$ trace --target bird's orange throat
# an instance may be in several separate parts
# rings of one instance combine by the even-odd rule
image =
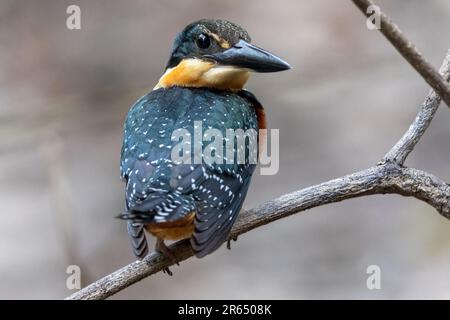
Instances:
[[[249,77],[250,74],[248,70],[231,66],[224,66],[218,65],[212,62],[194,58],[183,59],[176,67],[167,69],[154,89],[167,88],[172,86],[193,87],[204,87],[222,90],[231,90],[233,91],[242,90]]]

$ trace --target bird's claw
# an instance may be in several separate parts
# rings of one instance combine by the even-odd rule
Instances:
[[[155,250],[171,260],[173,263],[179,266],[180,265],[178,260],[174,254],[170,249],[171,248],[167,247],[162,239],[158,239],[156,244],[155,246]],[[163,267],[163,273],[167,273],[170,276],[174,275],[173,274],[169,267],[165,267],[164,269]]]
[[[237,235],[235,236],[229,237],[227,241],[227,249],[230,250],[231,250],[231,240],[236,241],[237,241],[238,237]]]
[[[162,269],[163,273],[167,273],[169,276],[173,276],[173,274],[171,270],[170,271],[169,267],[166,267]]]

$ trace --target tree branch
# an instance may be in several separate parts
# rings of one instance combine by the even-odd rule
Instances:
[[[352,198],[375,194],[398,194],[417,198],[431,205],[443,216],[450,220],[450,186],[437,177],[421,170],[406,168],[394,163],[384,163],[349,175],[300,190],[269,201],[258,207],[241,213],[230,234],[231,239],[261,226],[302,211],[327,204],[341,201]],[[154,252],[141,261],[136,261],[99,280],[85,288],[71,295],[68,299],[104,299],[118,292],[148,276],[158,272],[167,267],[173,265],[173,261],[158,253]],[[180,262],[192,257],[193,253],[188,240],[184,240],[171,245],[170,248]]]
[[[414,148],[429,126],[440,104],[441,100],[440,96],[434,91],[430,89],[430,92],[421,106],[419,111],[414,121],[402,137],[391,149],[384,157],[383,161],[394,161],[403,165],[407,157]],[[449,82],[450,77],[450,49],[440,68],[439,73]]]
[[[426,59],[421,54],[413,43],[406,38],[397,25],[393,23],[389,17],[384,13],[380,12],[381,23],[380,26],[380,31],[388,40],[411,65],[423,78],[438,94],[450,108],[450,86],[448,83]],[[367,9],[374,4],[369,0],[352,0],[355,5],[369,18],[374,12],[367,12]]]
[[[436,176],[420,170],[401,167],[400,165],[389,162],[336,179],[284,195],[273,200],[267,202],[256,208],[240,213],[239,218],[229,236],[233,238],[269,223],[302,211],[327,204],[353,198],[374,194],[397,194],[414,197],[431,205],[443,216],[450,220],[450,186]],[[68,297],[73,300],[86,299],[104,299],[149,276],[173,265],[173,261],[158,253],[154,252],[141,261],[136,261],[116,271]],[[193,256],[188,239],[172,244],[169,249],[173,251],[175,257],[181,262]]]
[[[439,85],[439,79],[448,81],[450,70],[450,50],[449,50],[440,70],[443,77],[426,62],[411,43],[405,38],[394,24],[385,16],[384,23],[386,36],[402,54],[419,72],[438,93],[430,92],[421,107],[414,121],[404,135],[386,155],[379,164],[364,170],[281,196],[265,203],[258,207],[247,211],[241,212],[230,234],[230,238],[234,238],[258,227],[302,211],[327,204],[363,196],[377,194],[396,194],[413,197],[426,202],[433,207],[443,216],[450,220],[450,186],[441,179],[427,172],[403,166],[405,160],[429,126],[440,103],[439,95],[445,92],[446,86]],[[71,295],[66,299],[104,299],[153,274],[173,265],[173,261],[158,253],[154,252],[141,261],[136,261],[112,273]],[[179,262],[183,261],[193,256],[188,239],[172,244],[170,248]],[[364,12],[370,2],[365,0],[353,0]],[[439,75],[437,79],[435,73]]]
[[[258,207],[241,213],[231,232],[230,237],[233,238],[266,224],[305,210],[331,203],[372,194],[399,194],[405,196],[411,196],[426,202],[432,206],[443,216],[450,219],[450,186],[440,179],[430,174],[417,169],[405,168],[393,163],[386,163],[368,169],[284,195],[273,200],[269,201]],[[158,253],[154,252],[141,261],[136,261],[97,281],[67,298],[76,300],[83,299],[104,299],[118,292],[148,276],[158,272],[167,267],[173,265],[173,261]],[[188,240],[184,240],[171,245],[170,248],[180,262],[192,257],[193,253]]]

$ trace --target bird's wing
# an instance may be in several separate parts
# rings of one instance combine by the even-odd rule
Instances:
[[[192,99],[185,95],[186,91],[174,91],[166,95],[164,90],[155,90],[138,100],[130,110],[125,123],[123,144],[121,158],[121,174],[126,182],[126,203],[129,210],[121,217],[142,223],[174,221],[183,217],[194,210],[193,197],[178,191],[170,184],[174,171],[174,165],[171,160],[171,149],[176,142],[171,141],[172,131],[177,127],[176,122],[181,119]]]
[[[194,194],[196,201],[196,206],[195,229],[191,241],[192,247],[197,257],[202,257],[216,250],[226,239],[241,209],[248,190],[251,178],[255,165],[248,165],[243,167],[240,173],[219,173],[216,171],[210,171],[206,180],[200,184]]]

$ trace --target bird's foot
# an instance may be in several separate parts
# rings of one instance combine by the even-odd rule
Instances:
[[[163,273],[167,273],[169,276],[173,276],[173,274],[171,270],[170,271],[169,267],[164,268],[162,269]]]
[[[157,239],[156,245],[155,246],[155,250],[170,259],[175,264],[179,265],[179,262],[172,251],[171,251],[169,247],[166,246],[163,239]],[[168,274],[170,276],[174,275],[173,274],[171,270],[167,267],[163,269],[163,272]]]
[[[231,236],[228,238],[227,243],[227,249],[230,250],[231,250],[231,240],[236,241],[238,240],[238,236],[237,235],[232,237]]]

